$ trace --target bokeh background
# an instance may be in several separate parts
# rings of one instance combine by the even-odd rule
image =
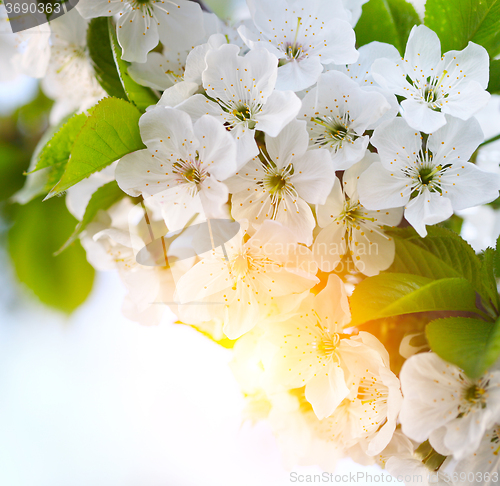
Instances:
[[[291,484],[288,470],[283,466],[279,449],[266,422],[253,425],[242,422],[243,398],[228,366],[232,354],[188,327],[173,324],[173,315],[167,314],[159,326],[144,327],[123,318],[120,310],[125,291],[115,272],[95,273],[85,262],[83,250],[78,247],[59,257],[51,256],[75,226],[75,219],[61,213],[65,201],[59,197],[44,204],[38,198],[25,207],[13,202],[11,197],[23,186],[32,153],[47,127],[51,101],[42,94],[36,80],[19,76],[0,84],[0,486],[278,486]],[[477,251],[493,243],[500,232],[499,212],[490,206],[469,210],[456,219],[457,226]],[[489,106],[478,115],[487,139],[500,133],[500,100],[494,97]],[[244,1],[207,1],[218,14],[233,14],[244,7]],[[481,163],[498,171],[500,145],[498,141],[481,154]],[[358,470],[381,474],[377,468],[366,469],[348,460],[340,462],[338,475]],[[315,467],[298,467],[293,470],[303,474],[321,473]],[[9,78],[6,68],[0,55],[0,79]],[[416,7],[422,13],[423,2],[418,0]],[[38,284],[37,297],[31,289]]]

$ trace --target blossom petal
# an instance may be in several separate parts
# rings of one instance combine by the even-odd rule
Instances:
[[[159,90],[163,91],[172,86],[178,81],[170,72],[177,74],[178,66],[171,65],[168,59],[163,55],[157,52],[150,52],[147,56],[147,61],[144,63],[132,63],[127,70],[131,78],[137,83]]]
[[[324,325],[328,327],[333,332],[340,332],[344,325],[350,322],[351,316],[347,293],[343,282],[337,275],[331,274],[328,278],[327,284],[324,289],[315,296],[314,301],[314,308]]]
[[[344,373],[342,369],[338,364],[332,363],[327,372],[319,373],[315,376],[306,384],[305,393],[306,400],[311,404],[316,415],[320,420],[325,418],[332,414],[337,407],[350,392],[346,385],[345,380]]]
[[[318,267],[324,272],[332,272],[346,253],[346,228],[343,221],[335,221],[322,229],[317,236],[314,242],[312,249]]]
[[[293,199],[287,195],[280,203],[275,216],[275,220],[290,228],[294,233],[299,242],[304,243],[308,246],[312,244],[312,232],[315,226],[315,220],[311,208],[305,201],[300,198]],[[267,200],[271,200],[268,196]],[[264,214],[263,210],[260,214]]]
[[[308,146],[308,137],[306,129],[306,123],[302,121],[292,120],[276,137],[270,136],[266,137],[266,148],[272,160],[280,167],[285,167],[291,162],[295,163],[295,157],[300,157],[306,153]]]
[[[330,153],[324,149],[318,149],[306,152],[303,156],[293,158],[294,173],[291,178],[291,181],[297,191],[303,199],[311,204],[323,204],[326,200],[332,189],[335,179],[335,170],[331,163]]]
[[[195,83],[186,81],[182,81],[169,88],[164,91],[157,105],[161,105],[171,107],[175,107],[185,101],[191,98],[198,89],[198,85]],[[219,114],[218,110],[215,115]],[[197,117],[192,117],[195,119]],[[205,105],[202,106],[205,108]]]
[[[360,176],[357,188],[360,202],[365,208],[374,210],[381,209],[401,207],[407,203],[411,194],[411,189],[408,184],[406,178],[402,177],[396,172],[391,173],[384,168],[381,163],[375,162],[364,172]]]
[[[446,123],[446,119],[443,113],[431,109],[426,103],[411,99],[405,99],[401,104],[403,117],[410,127],[425,133],[432,133],[442,127]]]
[[[461,159],[465,162],[469,160],[472,155],[477,148],[484,140],[484,135],[477,119],[473,119],[466,121],[461,120],[450,116],[446,116],[446,125],[428,137],[428,146],[434,155],[434,161],[437,165],[441,164],[444,165],[456,159]]]
[[[461,388],[458,382],[460,372],[457,367],[450,365],[433,353],[422,353],[413,356],[406,360],[401,370],[400,377],[404,399],[400,415],[403,431],[409,438],[419,442],[425,441],[431,433],[455,418],[458,414],[458,400],[461,395]]]
[[[147,61],[147,53],[153,49],[158,44],[159,38],[157,26],[155,22],[148,26],[145,18],[140,10],[133,10],[120,16],[117,23],[117,35],[118,41],[122,49],[122,59],[131,62],[138,62],[143,63]],[[102,3],[108,5],[107,1]]]
[[[336,177],[331,191],[325,202],[325,204],[317,206],[316,211],[317,220],[320,227],[324,228],[331,224],[335,219],[341,215],[344,205],[345,199],[341,187],[340,180]]]
[[[364,225],[360,224],[358,228],[353,228],[352,233],[352,240],[350,244],[351,253],[353,261],[357,269],[366,276],[372,276],[377,275],[380,271],[385,270],[393,263],[395,255],[395,244],[392,238],[384,234],[382,229],[376,228],[372,228],[368,225]]]
[[[194,125],[194,132],[195,136],[200,142],[198,150],[200,160],[204,168],[208,168],[209,172],[221,181],[235,174],[237,169],[236,160],[236,144],[230,133],[214,118],[204,114]]]
[[[470,81],[475,81],[480,84],[483,90],[487,89],[489,77],[489,58],[488,53],[484,47],[470,41],[467,46],[461,51],[452,50],[444,54],[440,70],[446,70],[447,74],[445,80],[450,84],[449,89],[453,86],[462,85]]]
[[[371,139],[371,143],[378,149],[378,153],[382,164],[386,169],[392,172],[398,168],[405,168],[413,164],[421,147],[421,135],[415,131],[415,129],[410,128],[403,118],[398,117],[377,127]]]
[[[186,112],[168,107],[159,106],[148,111],[140,118],[139,125],[142,139],[145,144],[152,153],[157,153],[161,156],[175,159],[179,156],[184,159],[188,158],[190,159],[195,157],[195,152],[199,145],[198,141],[195,137],[191,120],[189,116]]]
[[[123,4],[120,2],[104,2],[101,0],[81,0],[76,4],[76,8],[82,17],[86,19],[94,18],[104,16],[110,16],[115,15],[123,11]]]
[[[453,210],[451,200],[437,192],[432,192],[425,188],[424,191],[413,199],[406,205],[404,215],[407,220],[423,238],[427,235],[426,225],[432,225],[447,219],[453,214]]]
[[[204,37],[205,33],[203,22],[203,13],[199,4],[190,1],[178,0],[175,2],[168,2],[158,1],[153,4],[153,9],[158,21],[158,29],[159,37],[163,45],[168,46],[168,50],[177,51],[191,49]]]
[[[500,175],[484,171],[475,165],[469,162],[464,162],[463,164],[455,163],[442,175],[440,179],[443,192],[450,201],[454,210],[459,210],[491,202],[499,196],[500,182]]]
[[[278,68],[278,76],[276,84],[276,90],[283,90],[300,91],[313,85],[317,80],[323,70],[323,66],[318,56],[312,56],[301,60],[291,60]]]
[[[427,76],[430,71],[436,68],[441,59],[441,46],[439,38],[435,32],[423,25],[415,25],[411,31],[407,43],[404,57],[405,61],[406,72],[414,79],[423,76]]]
[[[291,91],[273,91],[259,113],[255,115],[256,129],[260,130],[273,137],[278,136],[285,126],[291,122],[295,118],[299,111],[301,106],[301,100]]]

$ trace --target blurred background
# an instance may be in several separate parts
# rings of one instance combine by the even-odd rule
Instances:
[[[56,197],[42,204],[41,196],[22,206],[11,197],[22,188],[32,154],[48,126],[48,117],[52,104],[34,79],[11,75],[0,54],[0,300],[0,485],[5,486],[226,486],[277,486],[290,484],[289,471],[283,467],[279,449],[266,423],[252,424],[242,422],[243,398],[228,366],[232,354],[188,327],[173,324],[173,315],[165,315],[160,326],[144,327],[125,319],[120,313],[125,290],[115,272],[95,273],[78,244],[57,257],[52,256],[75,228],[76,221],[64,208],[64,200]],[[500,232],[499,210],[491,205],[466,211],[454,217],[453,225],[478,251],[493,243]],[[499,98],[495,97],[478,116],[487,139],[500,133]],[[478,156],[478,165],[498,172],[500,141],[487,146]],[[219,14],[239,16],[245,2],[230,2],[235,12],[228,12],[229,1],[206,2]],[[366,469],[348,460],[340,463],[337,474]],[[301,474],[320,473],[319,468],[294,468]],[[423,2],[419,1],[416,8],[422,13]],[[0,36],[0,53],[5,47]]]

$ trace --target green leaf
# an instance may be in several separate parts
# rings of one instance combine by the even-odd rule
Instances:
[[[121,82],[128,99],[136,105],[138,109],[144,112],[147,107],[155,104],[158,102],[158,98],[151,89],[140,85],[134,81],[132,79],[128,73],[128,69],[129,63],[121,59],[122,51],[117,39],[115,28],[112,22],[111,18],[109,18],[109,36],[114,60],[119,72]]]
[[[489,323],[481,320],[463,317],[451,317],[432,321],[426,328],[426,335],[432,350],[445,360],[462,368],[469,377],[478,378],[492,365],[496,362],[500,355],[500,321]]]
[[[8,239],[9,251],[18,279],[28,287],[43,303],[67,313],[71,312],[85,301],[91,290],[94,277],[94,270],[87,261],[85,252],[78,242],[62,255],[55,257],[54,253],[66,240],[76,224],[76,219],[68,212],[63,198],[57,198],[43,204],[40,199],[36,199],[25,205],[16,207],[14,225],[9,229]]]
[[[56,186],[52,189],[47,198],[52,197],[63,192],[78,182],[86,178],[95,172],[99,171],[129,153],[145,148],[141,140],[138,123],[141,114],[131,103],[115,98],[104,98],[94,107],[77,137],[71,150],[71,155],[62,178]]]
[[[109,34],[108,19],[104,17],[93,18],[89,23],[87,33],[87,44],[90,58],[98,81],[102,88],[111,96],[119,98],[128,99],[124,89],[115,63]]]
[[[86,208],[83,218],[77,225],[75,229],[71,235],[61,248],[55,253],[58,254],[65,250],[76,240],[79,235],[95,217],[99,210],[107,210],[114,204],[122,199],[126,195],[119,187],[116,181],[111,181],[98,189],[94,192]]]
[[[364,45],[374,41],[385,42],[395,45],[399,52],[403,55],[409,34],[413,26],[421,23],[419,16],[412,5],[404,0],[371,0],[362,7],[362,14],[355,28],[356,38],[358,46]]]
[[[500,93],[500,59],[490,60],[490,74],[489,78],[488,91],[492,94],[496,94]]]
[[[51,169],[48,173],[48,180],[47,182],[48,190],[58,183],[64,173],[71,151],[74,141],[87,120],[87,116],[82,113],[73,116],[58,130],[42,149],[37,158],[35,169],[30,172],[34,172],[51,167]]]
[[[395,238],[396,254],[393,264],[387,271],[397,273],[408,273],[423,276],[434,280],[452,277],[462,277],[468,280],[479,293],[484,294],[484,290],[480,270],[480,261],[469,244],[453,231],[438,226],[428,227],[428,235],[424,238],[419,237],[417,233],[411,228],[388,230],[388,234]]]
[[[357,325],[371,320],[420,312],[443,311],[458,311],[477,312],[475,305],[475,293],[469,282],[462,278],[448,278],[434,281],[418,275],[402,274],[382,274],[366,279],[357,285],[350,300],[353,325]]]
[[[496,243],[496,247],[495,254],[493,261],[493,265],[494,273],[497,278],[500,278],[500,235],[497,239]]]
[[[471,41],[484,46],[492,58],[500,54],[500,31],[498,27],[500,20],[500,0],[426,0],[425,24],[438,34],[441,41],[442,53],[452,50],[462,50]]]
[[[480,256],[481,260],[481,278],[483,285],[483,287],[489,298],[488,305],[492,304],[496,309],[500,309],[500,302],[495,275],[495,259],[497,258],[497,254],[495,250],[491,248],[487,248]]]

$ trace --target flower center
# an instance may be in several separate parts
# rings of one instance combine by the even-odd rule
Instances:
[[[249,248],[244,248],[242,252],[231,258],[229,265],[231,275],[233,279],[233,283],[232,287],[235,291],[239,281],[244,280],[247,276],[247,275],[252,273],[257,274],[269,271],[270,267],[281,266],[281,265],[260,254],[252,252]]]
[[[407,177],[412,178],[412,190],[411,197],[412,199],[426,190],[442,193],[441,182],[441,177],[446,170],[451,167],[451,164],[441,165],[436,165],[433,161],[433,155],[430,151],[421,149],[413,165],[411,166],[407,166],[403,171]]]
[[[306,57],[305,51],[302,45],[298,43],[298,36],[300,28],[302,18],[298,16],[297,21],[297,25],[295,30],[295,34],[293,42],[281,42],[280,49],[284,52],[286,57],[279,60],[278,67],[282,66],[293,60],[301,60]]]
[[[232,270],[235,274],[236,277],[241,277],[246,275],[249,269],[249,266],[247,258],[242,254],[240,254],[233,260],[232,265]]]
[[[311,138],[316,145],[331,147],[335,152],[343,148],[344,144],[349,143],[353,143],[358,138],[355,132],[350,127],[351,121],[347,112],[343,115],[318,117],[312,117],[310,121],[314,123]]]
[[[277,174],[272,174],[269,178],[268,182],[269,192],[274,195],[274,194],[279,193],[284,189],[287,183],[287,180],[282,173],[275,173]]]
[[[266,173],[263,180],[257,183],[269,193],[273,211],[271,219],[275,218],[280,204],[285,198],[286,196],[290,196],[295,204],[298,197],[298,194],[291,181],[291,177],[294,172],[293,166],[290,162],[286,167],[282,168],[277,167],[274,162],[268,160],[268,164],[263,165]]]
[[[474,405],[480,405],[483,409],[485,406],[485,400],[484,395],[486,391],[482,388],[477,385],[478,384],[473,384],[465,390],[463,396],[465,400]]]
[[[416,88],[417,92],[417,100],[419,97],[421,101],[429,105],[430,108],[436,111],[440,111],[444,99],[450,95],[444,92],[442,82],[444,78],[447,74],[447,70],[444,70],[440,77],[436,77],[428,76],[425,81],[421,81],[418,79],[414,80],[408,77],[406,78],[410,84]]]
[[[367,375],[360,382],[358,389],[357,399],[359,399],[363,405],[367,403],[372,404],[380,401],[386,403],[388,396],[388,387],[382,383],[379,383],[376,377],[367,371]]]
[[[463,398],[459,406],[459,411],[458,418],[465,416],[475,409],[485,409],[487,405],[486,401],[488,396],[489,377],[486,377],[477,381],[472,381],[466,376],[461,374],[459,378],[463,385],[461,398]]]
[[[217,102],[223,110],[231,115],[230,120],[226,119],[225,126],[228,130],[232,130],[238,125],[243,124],[250,129],[255,129],[256,123],[254,116],[261,111],[263,105],[249,101],[247,102],[241,102],[235,103],[231,100],[225,101],[217,98]]]
[[[312,345],[316,350],[318,355],[323,358],[336,357],[336,349],[339,343],[340,339],[339,335],[336,333],[331,333],[329,329],[322,326],[321,322],[318,317],[317,327],[318,327],[320,331],[318,335]]]
[[[232,113],[238,121],[247,123],[248,128],[255,129],[256,123],[252,118],[252,114],[251,107],[245,104],[239,106],[232,110]]]
[[[177,183],[189,185],[193,196],[198,191],[199,187],[209,175],[205,169],[201,167],[201,163],[198,159],[185,161],[180,159],[173,164],[173,172],[176,176]]]

